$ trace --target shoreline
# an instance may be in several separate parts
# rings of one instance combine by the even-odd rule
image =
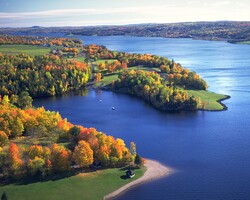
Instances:
[[[120,195],[130,189],[141,184],[158,179],[170,175],[172,171],[171,169],[165,166],[157,161],[149,159],[146,159],[145,165],[147,169],[146,170],[143,176],[127,184],[108,194],[104,196],[103,200],[109,200]]]
[[[224,111],[228,110],[228,107],[223,103],[221,102],[223,101],[231,98],[231,96],[229,95],[223,95],[226,96],[222,98],[215,101],[217,102],[221,105],[222,105],[223,108],[220,110],[215,110],[211,109],[213,110],[205,109],[197,109],[200,111],[208,111],[213,112]]]
[[[229,40],[226,38],[214,38],[214,39],[210,37],[178,37],[174,37],[158,36],[151,36],[143,35],[145,36],[131,35],[113,35],[109,34],[111,35],[106,35],[104,36],[110,37],[114,36],[123,37],[133,37],[142,38],[140,37],[155,38],[172,39],[187,39],[203,41],[225,42],[231,44],[246,45],[250,45],[248,42],[250,41],[248,40],[241,41]],[[72,34],[65,34],[66,37],[72,37],[76,36],[91,37],[95,36],[100,37],[104,35],[94,35],[74,34],[70,33]]]
[[[223,106],[223,110],[228,110],[228,107],[223,103],[221,102],[223,101],[231,98],[231,96],[229,95],[225,95],[225,97],[218,100],[216,101],[219,103]]]
[[[125,91],[112,90],[111,88],[107,86],[104,86],[90,87],[94,85],[92,85],[88,87],[97,90],[101,90],[108,91],[120,94],[123,94],[130,95],[143,101],[150,105],[155,109],[161,112],[166,113],[182,112],[183,111],[187,112],[198,111],[206,111],[213,112],[224,111],[228,110],[228,107],[222,102],[231,98],[231,96],[222,94],[225,96],[215,101],[218,103],[222,106],[222,109],[218,110],[214,109],[206,109],[198,108],[194,110],[190,110],[172,111],[167,111],[161,110],[155,107],[149,102],[137,96]],[[212,91],[207,91],[210,92]]]

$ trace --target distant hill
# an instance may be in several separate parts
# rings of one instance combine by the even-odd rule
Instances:
[[[33,26],[30,28],[42,28],[39,26]]]
[[[122,35],[137,36],[157,37],[176,38],[189,38],[207,40],[222,40],[227,41],[232,43],[250,41],[250,21],[218,21],[216,22],[189,22],[177,23],[155,24],[137,24],[133,25],[105,26],[97,26],[75,27],[44,27],[34,26],[30,28],[1,28],[0,33],[10,33],[32,34],[41,33],[53,33],[58,32],[68,34],[73,34],[91,36],[91,35],[104,36]]]

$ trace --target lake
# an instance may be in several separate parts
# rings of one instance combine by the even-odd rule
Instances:
[[[173,169],[173,173],[168,177],[138,186],[116,198],[122,200],[128,199],[132,200],[145,199],[163,200],[167,199],[176,200],[195,199],[210,200],[233,199],[250,200],[250,120],[249,116],[250,110],[250,45],[238,45],[215,41],[205,41],[186,39],[178,39],[114,36],[106,37],[92,36],[88,37],[82,36],[74,36],[83,40],[85,44],[95,43],[100,45],[104,45],[113,50],[140,53],[148,53],[165,56],[200,74],[208,82],[210,91],[230,95],[231,99],[224,101],[228,108],[228,111],[212,112],[184,112],[176,114],[170,114],[159,112],[144,102],[131,96],[104,91],[97,91],[93,90],[85,91],[80,95],[67,95],[60,97],[38,99],[33,102],[35,106],[43,106],[47,109],[58,111],[71,122],[89,127],[95,127],[100,131],[124,139],[127,145],[133,140],[137,145],[137,152],[144,157],[157,160]],[[113,105],[116,109],[112,110]]]

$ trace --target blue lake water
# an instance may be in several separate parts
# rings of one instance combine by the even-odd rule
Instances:
[[[224,101],[229,110],[218,112],[202,112],[171,114],[159,112],[144,102],[136,98],[122,94],[116,94],[111,92],[90,90],[81,96],[71,95],[60,97],[35,100],[34,105],[39,106],[43,105],[47,109],[58,111],[71,122],[89,127],[95,127],[99,130],[114,136],[123,138],[128,145],[130,141],[135,141],[137,145],[137,151],[144,157],[157,160],[174,169],[174,173],[168,177],[136,187],[116,198],[120,200],[128,199],[133,200],[143,199],[162,200],[169,199],[174,200],[213,199],[217,200],[232,199],[250,200],[250,121],[249,117],[250,109],[250,45],[239,45],[222,42],[185,39],[149,38],[125,37],[119,36],[105,37],[93,36],[89,37],[81,36],[74,36],[84,40],[85,45],[93,43],[104,45],[113,50],[140,53],[148,53],[165,56],[200,74],[209,84],[209,90],[220,93],[230,95],[231,99]],[[116,110],[112,111],[111,106],[115,106]]]

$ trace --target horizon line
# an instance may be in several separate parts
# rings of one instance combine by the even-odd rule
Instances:
[[[89,27],[95,27],[112,26],[125,26],[142,25],[153,25],[162,24],[162,25],[166,24],[170,24],[187,23],[207,23],[224,22],[249,22],[250,24],[250,20],[199,20],[197,21],[187,21],[169,22],[147,22],[137,23],[119,24],[106,24],[88,25],[75,25],[69,26],[71,25],[63,26],[42,26],[38,25],[26,26],[22,26],[10,27],[6,26],[2,27],[0,25],[0,29],[8,28],[12,29],[19,28],[72,28]]]

